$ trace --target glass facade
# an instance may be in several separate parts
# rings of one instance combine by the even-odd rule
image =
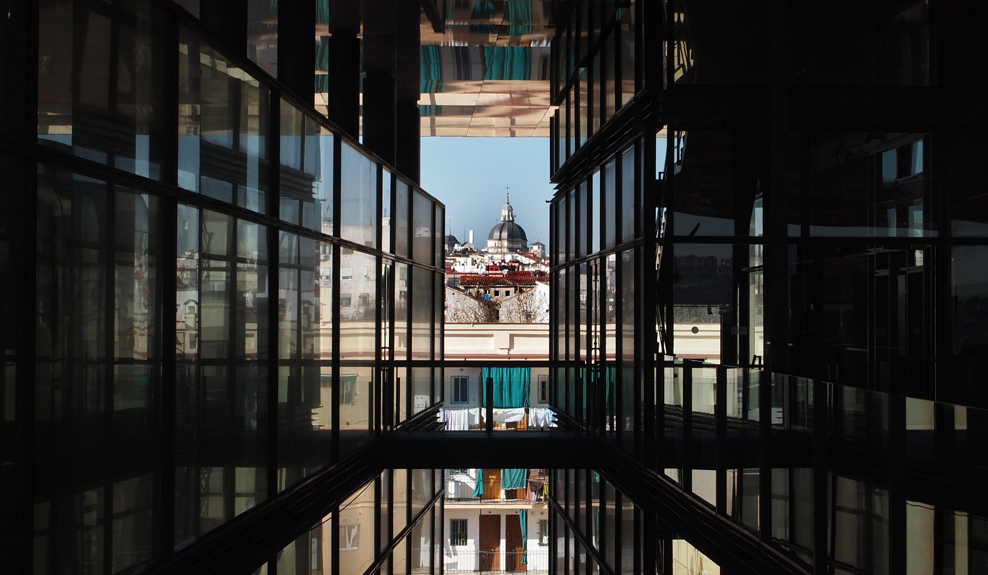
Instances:
[[[980,40],[988,7],[935,0],[784,3],[580,0],[552,3],[551,70],[550,174],[557,187],[550,211],[550,356],[546,389],[560,442],[519,429],[552,459],[544,539],[552,575],[697,572],[820,573],[976,573],[988,571],[988,504],[984,498],[988,347],[988,207],[984,101],[988,45]],[[37,574],[171,572],[406,574],[444,571],[443,473],[432,466],[461,467],[480,450],[510,439],[460,434],[474,449],[435,453],[436,414],[444,401],[442,204],[312,107],[308,83],[352,88],[352,110],[358,110],[362,16],[320,0],[306,17],[296,3],[248,0],[233,8],[217,0],[0,0],[0,343],[0,548],[8,572]],[[285,64],[309,49],[298,40],[317,34],[314,73]],[[396,452],[395,439],[429,450]]]
[[[4,66],[0,70],[0,98],[14,121],[0,129],[0,261],[4,366],[0,372],[0,509],[4,555],[10,572],[111,574],[144,571],[203,547],[202,538],[224,533],[280,507],[271,501],[302,495],[305,483],[359,458],[366,443],[441,401],[442,261],[436,255],[444,206],[291,94],[277,82],[278,2],[246,2],[247,52],[237,53],[199,22],[200,2],[51,0],[3,7]],[[319,524],[293,525],[295,541],[241,572],[355,573],[382,566],[409,532],[427,543],[434,532],[438,487],[432,470],[389,471],[338,501]],[[416,543],[399,562],[429,565],[433,558]],[[387,515],[403,507],[408,513],[400,525]],[[10,39],[24,40],[14,53]]]
[[[552,403],[568,426],[595,434],[644,465],[636,474],[615,468],[555,470],[555,573],[584,573],[582,561],[601,571],[650,573],[753,570],[753,564],[690,531],[708,514],[729,520],[730,529],[711,529],[704,537],[735,532],[791,561],[790,568],[822,573],[928,573],[985,569],[980,523],[986,511],[979,499],[950,493],[978,491],[978,458],[957,454],[958,442],[978,439],[988,400],[981,382],[976,308],[982,297],[987,211],[975,192],[983,178],[972,153],[985,153],[967,106],[943,122],[927,123],[931,109],[950,105],[933,94],[975,89],[944,57],[970,40],[962,16],[939,2],[804,3],[797,7],[667,0],[653,3],[573,2],[562,7],[552,45],[554,115],[549,160],[557,192],[550,205],[553,292],[551,325]],[[670,519],[649,506],[650,493],[633,487],[655,474],[651,493],[669,488],[670,503],[690,502],[692,518]],[[929,462],[949,460],[956,487],[930,476]],[[627,500],[634,512],[614,515]]]

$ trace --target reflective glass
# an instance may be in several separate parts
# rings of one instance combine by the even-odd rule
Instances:
[[[71,0],[42,0],[39,5],[38,138],[40,143],[69,151],[77,156],[154,180],[160,180],[169,138],[163,136],[168,122],[165,114],[167,85],[165,78],[167,43],[156,23],[168,18],[167,13],[152,2],[138,0],[122,3],[92,5]]]
[[[603,201],[603,217],[604,241],[602,245],[602,249],[609,249],[614,247],[617,243],[617,239],[619,235],[617,228],[617,162],[613,160],[604,165],[602,182],[603,186],[601,194]]]
[[[247,0],[247,56],[273,77],[278,78],[278,0]]]
[[[866,572],[879,573],[888,573],[889,511],[889,498],[888,491],[865,482],[828,474],[828,490],[833,489],[833,524],[829,531],[829,547],[832,551],[832,560]]]
[[[408,538],[408,542],[411,553],[411,561],[412,571],[418,573],[426,573],[430,572],[430,564],[433,557],[431,536],[432,538],[432,523],[430,514],[413,527],[412,531]]]
[[[431,201],[419,191],[413,189],[412,216],[412,257],[415,262],[425,264],[433,264],[436,256],[436,248],[433,237],[435,226],[433,222],[433,206]]]
[[[262,213],[267,211],[268,176],[269,98],[269,90],[187,28],[181,26],[179,49],[179,161],[178,184],[185,189]]]
[[[311,459],[311,453],[327,453],[331,450],[333,370],[328,361],[332,359],[332,329],[335,309],[332,304],[332,245],[281,231],[279,238],[279,267],[278,358],[279,450],[278,454],[279,490],[283,490],[320,467],[321,461]]]
[[[396,204],[395,211],[395,254],[400,256],[409,257],[409,207],[411,187],[405,182],[399,179],[395,183],[396,190],[395,195]]]
[[[409,265],[402,263],[397,263],[395,267],[396,271],[395,278],[395,287],[394,338],[393,355],[396,360],[407,359],[409,340],[408,326],[410,299],[410,290],[411,278],[409,278]]]
[[[396,178],[388,169],[382,169],[382,204],[381,231],[382,251],[389,253],[393,253],[392,228],[392,191]],[[442,241],[441,237],[437,237],[437,241]]]
[[[362,575],[373,562],[375,558],[375,508],[373,481],[354,494],[340,505],[337,515],[339,535],[339,574],[344,575]]]
[[[641,208],[641,195],[637,186],[642,185],[636,182],[636,175],[641,169],[641,162],[636,162],[636,158],[640,158],[640,154],[635,153],[636,147],[634,146],[623,152],[621,160],[621,227],[620,242],[623,243],[631,241],[638,236],[636,216]],[[643,179],[637,178],[639,182]]]
[[[341,272],[339,284],[340,300],[340,347],[341,359],[346,361],[363,360],[373,360],[376,356],[376,311],[378,303],[376,290],[377,270],[377,258],[369,254],[344,248],[341,252]]]
[[[790,235],[795,235],[800,228],[811,236],[915,237],[936,236],[936,227],[929,212],[926,135],[922,134],[883,133],[851,134],[803,133],[793,138],[799,149],[793,149],[792,164],[799,169],[799,177],[791,179],[790,198]]]
[[[639,418],[635,411],[636,399],[640,385],[635,368],[635,359],[638,355],[636,327],[638,320],[636,313],[636,295],[641,292],[636,288],[637,272],[636,249],[621,252],[621,331],[622,345],[621,372],[621,419],[623,426],[622,445],[629,453],[634,447],[634,431],[635,423]]]
[[[417,517],[419,514],[431,500],[434,495],[434,484],[432,474],[434,470],[428,469],[414,469],[409,471],[412,479],[412,508],[411,512],[413,518]]]
[[[326,234],[334,234],[334,167],[335,163],[334,136],[322,123],[306,115],[283,99],[281,104],[280,175],[280,219]]]
[[[983,395],[981,380],[976,374],[985,372],[988,367],[988,356],[983,351],[988,345],[988,315],[985,311],[984,301],[988,301],[988,269],[984,264],[988,259],[988,246],[954,246],[951,251],[952,336],[951,374],[954,380],[951,386],[944,386],[944,391],[951,402],[965,403]]]
[[[432,292],[434,275],[431,271],[418,268],[411,268],[413,285],[412,286],[411,327],[411,359],[432,359],[432,344],[433,296]]]
[[[618,35],[620,67],[620,106],[627,104],[636,93],[637,57],[636,59],[637,49],[635,42],[636,26],[635,18],[636,8],[634,0],[626,7],[619,8],[616,14],[618,25],[615,30]]]
[[[341,161],[341,207],[340,236],[357,244],[373,248],[377,247],[377,224],[378,220],[377,205],[378,165],[348,142],[343,142]]]
[[[930,5],[923,0],[905,1],[883,9],[864,10],[859,4],[845,0],[838,2],[812,2],[801,5],[790,14],[793,67],[799,73],[792,76],[798,83],[808,85],[841,85],[924,86],[930,84]],[[721,51],[724,56],[735,53],[746,61],[753,63],[763,48],[765,36],[755,39],[744,33],[723,38],[732,49]],[[746,11],[752,26],[765,22],[766,15]],[[736,23],[739,14],[717,11],[717,17],[730,18]],[[732,29],[740,31],[745,25],[734,25]],[[737,47],[738,40],[745,43]]]
[[[372,392],[374,383],[375,371],[374,367],[347,365],[341,365],[338,389],[340,408],[338,426],[341,457],[353,452],[370,441],[373,422],[373,409]]]

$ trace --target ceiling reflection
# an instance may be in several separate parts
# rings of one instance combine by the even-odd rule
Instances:
[[[437,33],[424,13],[421,18],[421,96],[419,100],[422,136],[537,137],[549,137],[549,119],[555,109],[550,104],[550,54],[549,41],[554,31],[548,27],[551,14],[551,3],[546,0],[447,0],[445,10],[445,33]],[[316,94],[317,106],[325,102],[326,92]]]

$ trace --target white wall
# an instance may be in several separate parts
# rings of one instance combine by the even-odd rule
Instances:
[[[527,527],[527,572],[548,572],[548,546],[540,546],[538,538],[539,519],[548,519],[548,512],[544,504],[508,509],[502,507],[490,509],[478,509],[476,505],[466,507],[453,503],[446,503],[444,507],[444,538],[443,547],[445,572],[475,571],[479,569],[478,561],[480,540],[480,515],[496,514],[501,516],[500,550],[501,548],[500,564],[503,570],[506,564],[505,542],[506,525],[508,520],[517,521],[511,516],[517,516],[519,509],[523,508],[528,512]],[[451,519],[467,519],[467,546],[450,546],[450,523]]]

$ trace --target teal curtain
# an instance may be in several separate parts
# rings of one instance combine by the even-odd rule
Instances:
[[[320,24],[329,24],[329,0],[316,0],[316,22]]]
[[[617,416],[616,403],[617,371],[615,366],[606,366],[604,371],[605,387],[605,412],[609,418],[613,418]]]
[[[473,496],[478,497],[482,496],[484,491],[483,486],[484,469],[478,469],[477,474]]]
[[[442,91],[443,84],[442,51],[440,46],[420,46],[421,72],[421,84],[420,91],[423,93],[437,93]]]
[[[506,0],[504,4],[505,18],[509,22],[508,31],[508,35],[520,35],[533,33],[532,2],[527,0]]]
[[[527,565],[527,510],[520,510],[519,512],[520,530],[523,550],[522,565]]]
[[[486,65],[485,80],[529,80],[531,75],[531,68],[532,52],[531,48],[520,46],[484,46],[484,57]]]
[[[482,368],[482,379],[483,385],[482,389],[481,406],[486,408],[486,389],[488,378],[492,378],[493,382],[494,408],[517,408],[529,406],[531,368],[507,368],[495,367],[495,368]]]
[[[471,12],[470,20],[479,19],[488,19],[496,17],[498,14],[497,10],[493,3],[489,0],[481,0],[475,4]]]
[[[502,489],[522,489],[527,488],[528,474],[528,469],[502,469],[501,478],[501,485]]]

